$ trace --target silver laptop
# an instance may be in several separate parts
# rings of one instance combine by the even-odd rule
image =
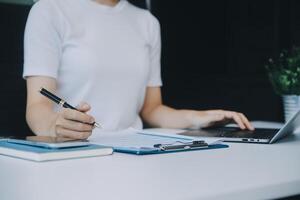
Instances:
[[[185,132],[178,134],[181,135],[197,137],[220,137],[223,141],[228,142],[233,142],[256,143],[266,143],[270,144],[275,142],[280,139],[288,135],[293,133],[296,129],[296,128],[300,126],[300,110],[280,129],[274,129],[258,128],[253,131],[247,130],[242,130],[238,128],[232,127],[209,128],[202,129],[198,130],[189,130]]]

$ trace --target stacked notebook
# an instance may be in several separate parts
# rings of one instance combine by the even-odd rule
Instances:
[[[18,144],[11,143],[4,139],[0,141],[0,154],[3,155],[29,160],[41,162],[42,161],[58,160],[76,158],[99,156],[109,155],[113,153],[113,149],[109,147],[105,147],[100,145],[91,144],[87,146],[81,147],[63,148],[55,149],[43,148],[34,146]]]

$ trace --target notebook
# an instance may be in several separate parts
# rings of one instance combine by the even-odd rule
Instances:
[[[105,147],[100,145],[91,144],[87,146],[81,147],[72,147],[68,148],[52,149],[46,148],[27,145],[17,144],[7,142],[7,140],[0,140],[0,155],[4,155],[23,159],[28,160],[40,162],[44,161],[59,160],[75,158],[91,157],[96,156],[100,156],[109,155],[113,153],[113,149],[109,147]]]

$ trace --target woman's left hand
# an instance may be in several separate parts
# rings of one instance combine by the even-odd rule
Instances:
[[[196,129],[209,127],[213,126],[217,126],[224,125],[229,123],[234,122],[242,129],[244,130],[245,129],[254,130],[254,128],[244,114],[238,112],[223,110],[208,110],[206,111],[196,111],[191,115],[192,127],[190,128],[194,128]]]

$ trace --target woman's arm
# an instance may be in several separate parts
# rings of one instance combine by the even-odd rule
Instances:
[[[29,126],[35,134],[40,135],[58,136],[62,136],[80,139],[84,139],[90,136],[93,129],[93,126],[86,124],[89,123],[94,123],[94,118],[84,112],[90,111],[90,106],[88,104],[84,103],[77,107],[81,112],[74,110],[63,108],[58,112],[55,112],[53,108],[53,103],[48,99],[43,96],[39,93],[40,88],[44,87],[51,91],[56,92],[56,80],[52,78],[48,77],[36,76],[32,76],[27,78],[27,96],[26,119]]]
[[[150,125],[157,127],[170,128],[188,128],[197,129],[201,128],[208,127],[219,124],[224,124],[233,121],[238,124],[241,129],[248,129],[253,130],[253,127],[245,116],[241,113],[231,111],[219,110],[196,111],[194,110],[178,110],[165,106],[162,102],[161,91],[160,87],[148,87],[146,93],[145,101],[141,113],[142,118]]]

